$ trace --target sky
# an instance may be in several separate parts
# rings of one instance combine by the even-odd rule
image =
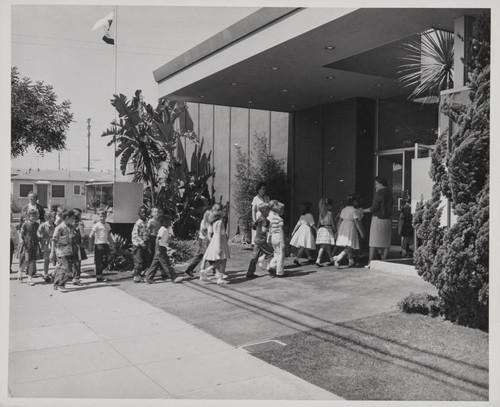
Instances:
[[[113,171],[113,147],[105,146],[110,139],[100,137],[114,118],[114,110],[110,103],[114,90],[114,65],[113,46],[102,41],[103,30],[90,31],[95,23],[113,10],[113,6],[65,5],[29,5],[13,4],[11,10],[11,66],[17,66],[21,77],[28,76],[33,82],[42,81],[53,86],[59,102],[69,99],[74,119],[67,134],[66,150],[41,156],[31,149],[22,157],[10,161],[13,169],[53,169],[88,170],[88,138],[87,119],[91,118],[91,167],[93,171]],[[119,5],[117,15],[117,93],[123,93],[129,100],[137,89],[141,89],[146,102],[155,106],[159,95],[152,71],[211,36],[255,11],[257,7],[184,7],[162,6],[133,6]]]

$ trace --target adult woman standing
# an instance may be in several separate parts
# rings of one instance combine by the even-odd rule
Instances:
[[[364,209],[364,212],[372,212],[372,217],[369,241],[369,262],[365,267],[370,269],[370,263],[374,258],[376,249],[382,249],[382,259],[385,260],[387,256],[391,242],[391,220],[393,201],[392,191],[388,188],[388,184],[385,178],[376,176],[375,179],[375,193],[372,205],[370,208]]]
[[[259,218],[261,214],[258,210],[258,206],[263,203],[269,203],[270,197],[266,193],[267,185],[264,183],[259,183],[257,186],[257,195],[253,199],[251,204],[252,220],[252,224]],[[252,236],[251,243],[254,244],[254,242],[256,231],[252,229]]]

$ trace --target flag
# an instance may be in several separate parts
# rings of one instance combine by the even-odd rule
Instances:
[[[94,31],[99,28],[103,28],[105,33],[102,39],[105,43],[110,44],[114,44],[114,40],[110,31],[112,23],[113,23],[113,11],[106,16],[95,23],[91,31]]]

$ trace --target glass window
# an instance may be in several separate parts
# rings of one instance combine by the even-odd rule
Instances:
[[[33,191],[34,189],[34,188],[33,184],[20,184],[19,197],[24,197],[22,198],[28,197],[29,192]]]
[[[96,211],[100,209],[105,209],[113,206],[113,184],[88,184],[86,187],[87,205],[87,209],[92,209]]]
[[[52,185],[52,198],[64,198],[65,196],[65,186],[63,185]]]
[[[413,147],[415,143],[420,143],[428,145],[432,145],[436,143],[438,132],[438,104],[425,104],[405,101],[379,100],[379,121],[378,144],[378,151],[409,147]]]
[[[73,194],[76,195],[80,195],[81,193],[81,186],[79,185],[73,185],[74,189]]]

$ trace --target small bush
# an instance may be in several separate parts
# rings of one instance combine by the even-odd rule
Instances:
[[[181,263],[185,262],[189,260],[193,257],[193,250],[196,243],[192,240],[188,240],[177,238],[173,238],[169,243],[169,249],[168,254],[173,263]]]
[[[120,235],[111,233],[111,237],[114,242],[112,246],[111,255],[110,266],[110,270],[121,271],[126,271],[134,269],[134,260],[130,244]]]
[[[426,293],[417,294],[411,293],[410,295],[399,302],[398,306],[402,312],[409,313],[417,313],[434,317],[441,315],[441,310],[439,298]]]

